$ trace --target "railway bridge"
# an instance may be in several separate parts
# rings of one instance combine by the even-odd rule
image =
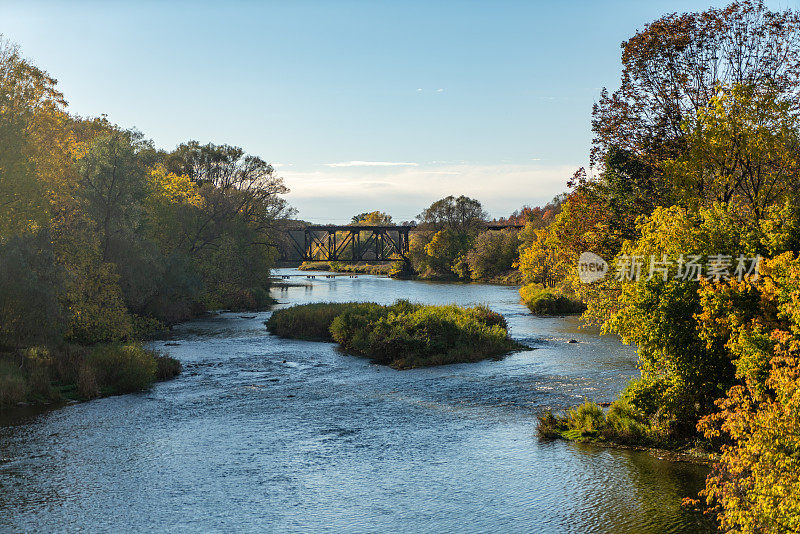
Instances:
[[[403,225],[309,225],[304,227],[286,230],[291,250],[303,261],[339,261],[343,262],[382,261],[406,258],[409,251],[409,232],[422,229],[415,226]],[[486,230],[501,230],[507,228],[520,228],[524,225],[498,224],[487,224]]]

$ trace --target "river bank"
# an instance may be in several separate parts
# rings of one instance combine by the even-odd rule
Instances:
[[[519,271],[515,269],[488,278],[476,280],[461,280],[455,275],[435,277],[431,276],[425,277],[410,273],[402,273],[402,267],[395,262],[362,262],[352,263],[317,261],[306,261],[299,265],[298,270],[305,271],[314,271],[367,274],[388,276],[405,279],[458,283],[476,283],[511,286],[519,286],[522,282],[522,277]]]
[[[101,344],[93,346],[65,345],[58,347],[36,347],[9,352],[0,352],[0,412],[22,408],[42,406],[57,407],[70,402],[84,401],[148,389],[156,382],[172,379],[181,372],[181,365],[179,361],[165,354],[144,348],[138,343],[123,344]]]

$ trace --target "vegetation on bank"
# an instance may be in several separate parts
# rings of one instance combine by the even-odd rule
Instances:
[[[269,275],[275,255],[273,222],[291,213],[281,195],[288,190],[268,163],[233,146],[186,142],[171,151],[159,150],[138,131],[123,129],[105,119],[72,116],[55,79],[23,57],[17,46],[0,36],[0,274],[0,351],[3,355],[0,390],[4,403],[53,399],[57,390],[74,386],[80,399],[139,388],[152,381],[153,372],[167,377],[162,360],[134,344],[146,335],[214,308],[259,308],[269,305]],[[118,377],[123,368],[133,374]]]
[[[382,263],[361,262],[353,263],[341,262],[305,261],[297,268],[304,271],[329,271],[333,272],[378,275],[399,278],[417,278],[429,280],[441,280],[478,281],[486,283],[501,285],[520,285],[521,276],[518,270],[505,271],[494,275],[477,278],[470,277],[465,280],[456,277],[452,274],[441,276],[430,275],[423,277],[416,274],[410,264],[406,264],[403,260],[396,260]]]
[[[351,273],[377,275],[382,275],[387,276],[393,273],[396,269],[394,262],[384,263],[356,262],[358,263],[318,261],[305,261],[299,266],[299,270],[320,271],[327,271],[343,273]]]
[[[519,230],[515,228],[497,230],[487,229],[488,220],[480,202],[462,195],[458,197],[450,196],[435,202],[418,216],[417,229],[410,234],[410,251],[408,256],[411,270],[420,278],[434,280],[480,281],[485,282],[515,284],[521,279],[515,267],[519,254]],[[516,224],[524,217],[539,213],[538,208],[536,212],[528,211],[512,220],[499,222]]]
[[[522,225],[526,221],[546,221],[557,211],[557,205],[534,209],[526,208],[506,219],[489,222],[480,202],[462,195],[458,197],[450,196],[435,202],[418,216],[416,222],[404,221],[402,225],[415,226],[409,236],[409,252],[406,261],[396,255],[388,263],[369,260],[355,264],[345,262],[305,261],[300,268],[304,270],[325,270],[387,275],[392,277],[447,281],[475,281],[518,286],[522,278],[517,266],[521,242],[519,229],[512,226],[501,230],[486,228],[490,224]],[[350,225],[372,225],[394,226],[391,216],[381,211],[375,211],[354,216]],[[353,243],[347,241],[347,232],[339,232],[336,241],[341,244],[340,255],[344,258],[351,257]],[[398,240],[399,236],[391,228],[386,231],[389,239]],[[293,253],[291,245],[283,243],[287,256]]]
[[[603,93],[593,112],[593,173],[578,170],[558,213],[548,225],[525,227],[518,266],[527,284],[570,289],[588,306],[583,318],[637,346],[641,373],[606,411],[590,402],[561,414],[545,413],[540,420],[541,435],[684,450],[700,446],[719,456],[699,500],[691,501],[716,517],[720,529],[727,532],[795,532],[800,530],[800,405],[800,159],[800,119],[795,99],[800,86],[800,12],[770,10],[760,1],[744,1],[698,13],[663,16],[623,43],[623,72],[619,89]],[[582,252],[592,252],[609,261],[609,276],[592,283],[581,283],[575,267]]]
[[[87,400],[99,397],[134,392],[148,389],[155,382],[169,379],[180,373],[182,365],[175,359],[144,348],[138,344],[97,345],[90,347],[75,345],[67,345],[57,348],[34,347],[12,352],[0,353],[0,410],[23,404],[56,404],[71,400]]]
[[[275,335],[299,339],[337,342],[345,351],[370,358],[375,362],[401,369],[475,361],[496,357],[525,347],[509,338],[505,318],[483,306],[468,308],[453,306],[427,306],[400,300],[388,306],[371,303],[326,303],[299,305],[275,311],[266,323],[267,329]]]
[[[531,312],[537,315],[569,315],[582,313],[586,310],[586,306],[573,292],[565,293],[565,291],[552,288],[545,288],[537,284],[528,284],[519,289],[522,302],[528,307]]]
[[[583,404],[571,409],[563,416],[547,411],[540,416],[538,430],[540,436],[546,438],[561,438],[578,441],[603,441],[620,444],[655,445],[650,439],[648,426],[642,423],[642,417],[638,410],[628,402],[620,401],[613,403],[606,413],[598,404],[588,401]]]

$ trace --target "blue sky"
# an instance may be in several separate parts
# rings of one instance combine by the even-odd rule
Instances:
[[[17,2],[0,0],[0,33],[21,45],[23,54],[57,78],[74,114],[95,116],[104,113],[115,123],[140,129],[160,147],[170,149],[185,140],[234,144],[273,163],[292,191],[288,197],[303,219],[319,222],[344,222],[356,213],[381,209],[401,220],[410,219],[435,200],[449,194],[465,194],[481,200],[492,216],[506,215],[523,205],[539,205],[566,189],[565,182],[576,168],[588,164],[591,108],[603,86],[617,87],[620,70],[620,43],[650,21],[667,12],[697,11],[727,2],[656,1],[606,2],[454,2],[350,1],[244,2]],[[797,7],[795,2],[770,2],[771,7]]]

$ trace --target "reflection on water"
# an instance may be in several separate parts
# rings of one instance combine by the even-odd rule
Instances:
[[[515,288],[480,285],[436,284],[362,276],[358,278],[316,279],[306,286],[274,289],[281,306],[307,302],[367,300],[388,303],[400,298],[427,303],[485,304],[506,315],[513,337],[535,348],[500,360],[398,372],[337,351],[332,344],[276,339],[262,327],[268,312],[249,319],[234,313],[221,313],[178,327],[171,345],[153,343],[184,362],[184,374],[145,393],[102,399],[41,414],[29,414],[0,430],[0,531],[60,530],[117,531],[123,526],[136,531],[204,531],[379,532],[610,532],[619,533],[704,532],[698,518],[680,509],[680,498],[697,493],[706,470],[702,466],[665,461],[648,453],[561,442],[540,442],[535,435],[535,412],[546,407],[563,408],[588,399],[610,401],[636,372],[634,353],[614,338],[578,329],[575,319],[531,317],[519,303]]]

